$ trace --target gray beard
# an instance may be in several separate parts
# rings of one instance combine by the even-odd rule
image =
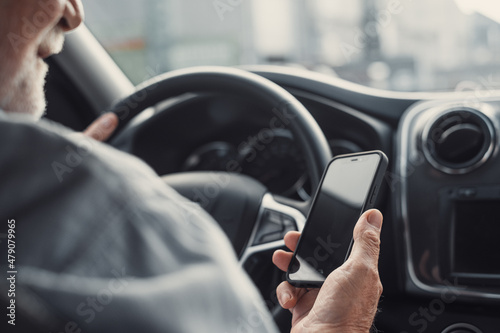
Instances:
[[[44,115],[46,107],[46,100],[44,94],[44,89],[45,79],[29,77],[33,75],[31,71],[27,70],[19,74],[14,80],[10,79],[11,82],[0,98],[0,108],[6,112],[28,115],[37,120],[41,118]],[[0,75],[0,80],[4,82],[10,82],[7,80]],[[33,82],[34,78],[40,80],[41,82]]]

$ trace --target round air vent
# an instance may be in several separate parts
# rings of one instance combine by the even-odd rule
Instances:
[[[483,333],[478,328],[472,325],[468,324],[461,323],[459,324],[455,324],[450,326],[441,332],[444,333]]]
[[[482,112],[478,110],[470,108],[461,108],[448,110],[429,122],[423,133],[423,148],[424,154],[431,165],[444,172],[450,174],[463,174],[471,171],[483,164],[491,155],[494,149],[495,135],[494,128],[490,119]]]

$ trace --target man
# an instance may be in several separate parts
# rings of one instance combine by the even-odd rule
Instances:
[[[1,280],[0,300],[7,308],[7,318],[1,319],[8,332],[40,329],[55,332],[275,332],[276,328],[257,291],[239,266],[229,243],[216,223],[203,211],[168,187],[143,163],[96,141],[46,121],[38,121],[45,109],[43,87],[47,66],[42,59],[61,51],[64,33],[76,28],[83,20],[81,0],[0,0],[0,110],[0,139],[2,143],[0,154],[0,174],[2,178],[0,189],[0,233],[14,235],[15,255],[10,262],[0,261],[2,272],[15,271]],[[382,290],[377,267],[382,216],[377,210],[364,213],[354,231],[355,242],[349,261],[330,275],[320,290],[296,289],[284,281],[276,290],[280,305],[292,311],[292,332],[369,332]],[[118,121],[114,115],[104,115],[88,128],[86,135],[102,140],[112,132]],[[272,260],[281,269],[285,271],[292,257],[290,252],[277,251]],[[67,178],[59,179],[52,173],[52,164],[65,162],[68,173]],[[285,236],[286,246],[293,251],[300,235],[293,231]],[[1,257],[7,257],[7,243],[4,238]]]

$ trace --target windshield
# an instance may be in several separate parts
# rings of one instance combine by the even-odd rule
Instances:
[[[472,89],[491,89],[500,87],[500,4],[495,0],[297,0],[138,0],[131,1],[114,0],[84,0],[87,25],[133,83],[137,84],[152,76],[170,70],[199,65],[217,65],[232,66],[252,64],[269,64],[299,67],[341,78],[370,87],[399,91],[442,91]]]

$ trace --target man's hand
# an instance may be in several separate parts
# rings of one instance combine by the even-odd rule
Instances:
[[[108,139],[113,133],[118,125],[118,119],[117,115],[111,112],[109,112],[104,114],[91,123],[88,127],[83,133],[83,134],[92,138],[98,141],[104,141]]]
[[[378,262],[380,246],[380,234],[383,218],[381,213],[377,210],[371,210],[364,213],[357,222],[354,231],[354,244],[349,258],[344,264],[329,275],[321,288],[310,290],[294,287],[285,281],[278,286],[277,291],[278,300],[283,308],[288,309],[292,312],[292,332],[361,332],[365,333],[369,332],[377,310],[377,305],[383,289],[378,272]],[[282,270],[286,271],[292,258],[292,253],[279,250],[273,254],[273,263]],[[291,250],[295,250],[300,234],[299,232],[290,232],[284,237],[286,246]]]

